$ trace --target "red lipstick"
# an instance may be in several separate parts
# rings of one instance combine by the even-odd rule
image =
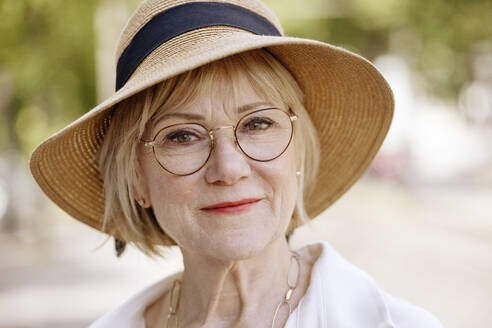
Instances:
[[[233,202],[227,202],[215,204],[201,208],[201,210],[211,213],[238,213],[246,211],[250,209],[253,205],[261,200],[257,198],[249,198],[247,199],[243,199],[239,201]]]

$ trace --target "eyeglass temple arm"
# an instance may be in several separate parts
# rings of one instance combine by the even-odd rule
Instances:
[[[137,141],[144,144],[143,145],[143,146],[148,147],[152,147],[154,146],[156,142],[155,141],[151,141],[139,139]]]
[[[292,110],[289,106],[289,110],[288,114],[291,121],[296,121],[298,117],[297,116]]]

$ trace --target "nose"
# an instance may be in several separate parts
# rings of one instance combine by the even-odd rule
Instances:
[[[232,126],[224,126],[212,130],[214,146],[207,164],[205,177],[207,182],[211,184],[226,185],[232,185],[244,178],[248,177],[251,173],[251,169],[247,158],[238,147],[234,134],[234,130]]]

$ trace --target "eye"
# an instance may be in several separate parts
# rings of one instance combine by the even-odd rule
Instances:
[[[177,131],[170,134],[166,136],[166,140],[168,140],[174,143],[181,144],[186,144],[200,139],[200,137],[190,131],[186,131],[182,130],[181,131]]]
[[[248,120],[248,121],[244,123],[244,127],[249,131],[259,131],[268,129],[273,123],[270,119],[262,117],[255,117]]]
[[[202,125],[190,123],[191,124],[178,124],[169,126],[159,131],[154,139],[154,145],[160,150],[175,150],[181,148],[200,146],[207,143],[209,139],[209,136],[207,131]]]

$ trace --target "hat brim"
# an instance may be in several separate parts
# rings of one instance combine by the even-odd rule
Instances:
[[[109,123],[108,118],[109,109],[123,100],[153,85],[184,72],[216,60],[245,51],[266,47],[292,74],[305,94],[305,106],[318,132],[321,146],[321,161],[318,181],[313,193],[305,202],[308,215],[315,217],[332,204],[358,180],[370,164],[385,138],[392,119],[394,103],[392,91],[383,77],[373,65],[365,59],[342,48],[318,41],[289,37],[261,36],[229,28],[207,28],[193,31],[179,37],[156,49],[137,69],[123,87],[96,107],[40,144],[31,154],[30,167],[34,178],[48,197],[70,215],[101,231],[104,214],[104,183],[95,157],[103,141],[105,131]]]

